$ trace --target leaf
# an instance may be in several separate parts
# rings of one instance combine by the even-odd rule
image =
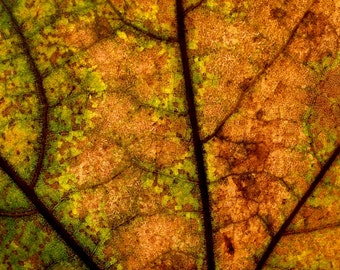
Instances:
[[[248,1],[191,0],[183,1],[53,0],[0,0],[0,188],[0,268],[9,269],[334,269],[340,268],[339,241],[340,207],[339,203],[340,139],[340,76],[338,38],[340,31],[340,11],[336,1]]]

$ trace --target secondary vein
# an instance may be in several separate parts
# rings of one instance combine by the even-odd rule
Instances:
[[[280,240],[284,234],[286,230],[300,210],[307,200],[312,194],[317,186],[321,181],[326,173],[330,168],[337,157],[340,153],[340,144],[334,151],[333,153],[327,161],[323,166],[318,174],[308,189],[293,210],[289,216],[280,228],[278,232],[274,235],[265,251],[257,264],[255,270],[261,270],[264,266],[267,260]]]

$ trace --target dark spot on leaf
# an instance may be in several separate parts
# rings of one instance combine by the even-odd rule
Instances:
[[[224,238],[223,238],[226,249],[228,253],[228,254],[233,255],[235,251],[234,247],[232,243],[231,238],[230,238],[226,235],[224,235]]]
[[[175,252],[168,252],[156,259],[152,264],[150,268],[151,269],[177,270],[184,269],[192,270],[197,269],[193,260],[188,256],[184,254]]]
[[[258,196],[259,192],[259,190],[257,190],[254,188],[256,181],[255,177],[251,174],[249,173],[245,173],[247,174],[241,174],[240,176],[236,176],[232,178],[234,183],[235,183],[239,191],[242,193],[243,197],[248,198],[254,198]]]
[[[256,119],[258,120],[262,120],[264,114],[263,110],[260,109],[256,114]]]
[[[247,78],[245,79],[239,84],[239,88],[243,91],[249,90],[248,89],[249,87],[251,82],[251,78]]]
[[[59,51],[58,50],[56,51],[52,54],[50,58],[50,61],[54,67],[55,66],[57,65],[57,62],[60,56],[61,55]]]
[[[280,19],[284,18],[287,14],[288,13],[284,10],[280,8],[275,8],[273,9],[272,9],[270,13],[273,18],[276,19]]]

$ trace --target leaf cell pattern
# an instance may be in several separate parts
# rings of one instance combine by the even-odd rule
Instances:
[[[340,4],[335,0],[303,1],[203,0],[170,1],[160,0],[0,0],[0,269],[339,269],[340,179],[340,68],[339,64]]]

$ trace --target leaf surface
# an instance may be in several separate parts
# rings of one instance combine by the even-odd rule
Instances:
[[[332,0],[274,1],[183,1],[55,0],[0,0],[0,180],[0,265],[5,269],[319,269],[340,269],[339,242],[340,207],[339,203],[340,141],[340,76],[338,38],[340,31],[340,5]]]

